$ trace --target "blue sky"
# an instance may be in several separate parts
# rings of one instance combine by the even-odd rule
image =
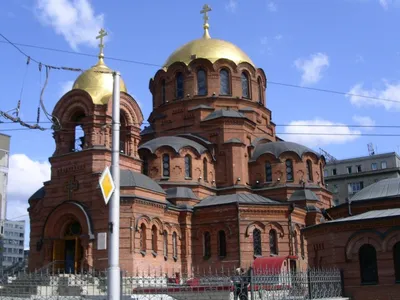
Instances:
[[[400,101],[400,37],[397,33],[400,23],[400,0],[339,0],[331,1],[309,0],[300,1],[286,0],[247,1],[243,0],[210,0],[210,33],[212,37],[228,40],[243,49],[259,67],[263,68],[270,81],[391,99]],[[183,44],[202,35],[202,17],[199,12],[205,2],[196,0],[146,1],[118,1],[118,5],[111,1],[69,0],[12,0],[3,2],[0,14],[0,32],[13,42],[93,54],[98,52],[95,36],[102,26],[110,33],[104,51],[107,56],[161,65],[174,50]],[[273,121],[278,125],[331,124],[356,124],[397,125],[400,104],[268,84],[267,107],[272,110]],[[22,127],[12,124],[0,124],[0,131],[12,136],[9,200],[19,209],[10,209],[11,215],[25,214],[27,196],[49,175],[47,159],[55,149],[51,131],[5,131]],[[26,59],[8,44],[0,43],[2,95],[0,110],[6,111],[15,108],[23,86],[21,117],[26,121],[35,121],[42,79],[35,64],[29,64],[24,85],[23,80],[26,69]],[[320,146],[338,158],[342,158],[367,154],[367,144],[372,142],[380,153],[399,150],[400,140],[396,137],[280,135],[284,139],[297,141],[316,149]],[[140,104],[146,119],[150,113],[151,97],[148,87],[149,80],[159,67],[105,60],[111,68],[120,70],[130,93]],[[24,47],[20,47],[29,55],[47,64],[83,68],[88,68],[96,62],[95,58]],[[79,74],[53,70],[44,97],[47,109],[51,111],[57,101]],[[278,126],[277,133],[305,132],[352,133],[400,133],[398,129],[384,129],[320,127]],[[46,121],[42,113],[41,120]],[[21,186],[28,187],[22,191]]]

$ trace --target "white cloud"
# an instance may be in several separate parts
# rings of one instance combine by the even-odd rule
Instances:
[[[276,12],[277,10],[277,6],[275,2],[271,1],[269,3],[268,1],[267,7],[270,12]]]
[[[46,161],[43,162],[32,160],[24,154],[14,154],[10,156],[7,195],[7,218],[14,220],[25,220],[25,248],[29,247],[29,237],[30,227],[29,218],[27,210],[28,206],[28,198],[43,185],[44,182],[50,179],[50,164]]]
[[[235,12],[237,8],[238,4],[237,0],[229,0],[229,1],[225,6],[226,9],[231,12]]]
[[[61,85],[60,92],[60,97],[61,97],[72,89],[72,88],[74,81],[70,80],[70,81],[63,82],[59,85]]]
[[[383,9],[387,10],[389,5],[388,1],[391,1],[389,0],[379,0],[379,4],[381,5]]]
[[[374,125],[375,125],[375,121],[371,118],[367,116],[362,116],[354,115],[352,119],[353,119],[354,122],[361,126],[365,126],[364,130],[372,130]],[[372,127],[367,127],[370,126]]]
[[[322,77],[322,73],[329,65],[329,59],[327,55],[323,53],[317,53],[311,55],[308,59],[298,58],[294,63],[297,69],[302,72],[302,84],[310,84],[317,83]]]
[[[400,112],[400,82],[393,84],[386,82],[388,81],[383,80],[385,85],[383,89],[371,89],[369,90],[364,88],[362,83],[358,83],[351,88],[346,97],[350,98],[350,103],[358,107],[366,107],[370,106],[379,107],[384,107],[386,110],[391,111],[395,110]],[[371,98],[364,98],[369,97]]]
[[[96,36],[104,24],[104,15],[102,14],[95,15],[94,11],[89,0],[36,0],[36,13],[43,24],[53,27],[56,33],[63,36],[72,48],[76,50],[79,45],[83,44],[94,47],[97,46]]]
[[[309,147],[317,147],[330,144],[342,144],[358,139],[361,133],[359,130],[353,130],[344,124],[329,121],[317,118],[313,120],[301,120],[291,121],[284,129],[285,134],[281,136],[285,140],[299,143]]]

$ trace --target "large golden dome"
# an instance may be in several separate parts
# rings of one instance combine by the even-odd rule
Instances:
[[[224,40],[214,39],[211,38],[208,31],[209,27],[208,20],[208,12],[212,10],[206,3],[200,13],[203,15],[204,22],[203,26],[204,30],[204,34],[202,38],[194,40],[182,46],[172,53],[163,66],[167,68],[175,62],[182,62],[187,65],[195,59],[202,58],[207,59],[213,63],[219,59],[228,59],[238,64],[244,62],[246,62],[254,66],[254,64],[247,54],[243,52],[240,48],[233,44]]]
[[[76,80],[73,85],[73,89],[80,89],[85,91],[89,93],[91,97],[94,104],[99,105],[106,105],[112,94],[113,88],[113,81],[112,70],[105,65],[101,56],[98,63],[92,67],[81,74]],[[121,77],[120,82],[120,91],[127,92],[127,90],[124,82]]]
[[[171,54],[165,63],[163,67],[168,67],[172,64],[176,62],[182,62],[187,65],[193,60],[199,58],[203,58],[207,59],[213,63],[221,58],[230,60],[238,64],[242,62],[247,62],[254,66],[254,64],[247,54],[243,52],[240,48],[233,44],[229,42],[223,40],[217,39],[213,39],[206,36],[199,39],[194,40],[184,45]]]

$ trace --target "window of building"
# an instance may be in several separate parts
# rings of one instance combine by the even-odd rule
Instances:
[[[223,95],[229,95],[230,93],[230,85],[229,72],[225,69],[221,69],[220,72],[220,94]]]
[[[168,256],[168,235],[167,231],[164,231],[163,234],[163,254],[166,259]]]
[[[207,166],[208,162],[207,164],[207,160],[205,157],[203,160],[203,173],[204,181],[208,182],[206,181],[208,181],[207,174],[208,173]]]
[[[398,242],[394,245],[393,250],[393,257],[395,273],[395,277],[396,283],[400,283],[400,242]]]
[[[334,206],[338,206],[339,204],[339,199],[334,199],[333,202],[334,202]]]
[[[377,170],[377,163],[372,163],[371,166],[372,171],[373,170]]]
[[[298,235],[296,230],[294,233],[293,239],[294,237],[294,245],[295,255],[298,255],[299,251],[298,242]]]
[[[227,252],[226,241],[226,236],[225,231],[221,230],[218,233],[218,241],[219,257],[226,257]]]
[[[307,163],[307,177],[309,181],[312,181],[313,179],[312,168],[312,164],[311,160],[307,160],[306,165]]]
[[[361,283],[364,284],[377,284],[378,282],[377,256],[375,248],[369,244],[365,244],[359,248],[359,261],[360,267]]]
[[[300,249],[302,258],[306,257],[305,256],[305,246],[304,239],[304,235],[301,231],[300,236]]]
[[[333,176],[337,175],[337,169],[335,168],[333,169],[332,170],[332,174]]]
[[[338,193],[338,186],[339,185],[335,184],[333,186],[333,193],[336,193],[334,194]]]
[[[197,94],[202,96],[207,95],[207,86],[206,77],[206,73],[203,69],[199,69],[197,73]]]
[[[262,81],[260,77],[258,79],[258,101],[259,103],[263,103],[263,92]]]
[[[147,157],[143,157],[143,168],[142,173],[147,176],[148,176],[148,159]]]
[[[387,162],[386,161],[382,161],[381,164],[381,169],[386,169],[387,167]]]
[[[266,182],[272,182],[272,170],[271,163],[266,161],[265,166]]]
[[[147,248],[146,243],[147,239],[146,234],[146,225],[142,223],[140,229],[140,250],[145,252]]]
[[[274,255],[278,255],[277,240],[277,234],[276,230],[272,229],[269,232],[269,240],[270,250],[270,254]]]
[[[293,165],[292,160],[288,159],[287,159],[285,163],[286,165],[286,180],[289,181],[293,181]]]
[[[204,258],[208,258],[211,257],[211,236],[209,232],[205,232],[203,236],[203,254]]]
[[[261,256],[262,254],[262,249],[261,236],[261,232],[259,229],[255,228],[253,231],[253,246],[254,256]]]
[[[353,195],[358,192],[364,188],[363,183],[364,182],[354,182],[352,183],[348,183],[348,193],[349,195]]]
[[[177,257],[178,252],[177,251],[177,233],[175,232],[173,232],[172,237],[173,254],[174,259],[178,258]]]
[[[163,177],[169,177],[170,175],[170,158],[168,154],[164,154],[163,157]]]
[[[162,104],[165,104],[166,102],[166,95],[165,90],[166,92],[166,83],[164,79],[163,78],[161,85],[161,94]]]
[[[244,72],[243,71],[241,75],[242,93],[242,97],[245,98],[250,98],[249,83],[248,75]]]
[[[362,166],[361,165],[357,165],[356,167],[357,173],[363,172],[362,171]]]
[[[352,174],[352,166],[348,166],[346,167],[347,173],[348,174]]]
[[[180,72],[176,74],[176,98],[178,99],[182,99],[184,96],[184,81],[183,74]]]
[[[324,177],[327,177],[328,175],[328,170],[325,169],[323,175],[324,173]]]
[[[185,177],[187,178],[191,178],[192,176],[192,159],[190,155],[186,155],[185,158]]]
[[[157,227],[154,225],[153,224],[151,232],[152,236],[152,251],[155,253],[157,253],[158,247],[157,231]]]

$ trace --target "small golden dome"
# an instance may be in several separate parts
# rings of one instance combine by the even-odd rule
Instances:
[[[102,105],[107,104],[109,99],[112,95],[113,89],[113,77],[112,73],[113,71],[104,64],[104,55],[103,50],[104,46],[104,42],[103,38],[107,36],[107,32],[103,29],[101,29],[96,39],[100,39],[99,49],[100,47],[99,59],[98,63],[87,70],[80,75],[76,80],[73,85],[72,89],[80,89],[85,91],[89,93],[91,97],[94,104],[98,105]],[[127,90],[124,82],[121,77],[120,82],[120,91],[127,92]]]
[[[187,65],[195,59],[202,58],[207,59],[213,63],[219,59],[228,59],[238,64],[244,62],[246,62],[254,66],[254,64],[247,54],[242,51],[239,47],[227,41],[216,39],[212,39],[209,34],[208,13],[212,10],[206,3],[200,12],[203,16],[204,22],[203,26],[204,32],[203,37],[192,41],[184,45],[171,54],[163,66],[167,68],[175,62],[182,62]]]
[[[107,103],[112,94],[113,88],[113,81],[112,70],[105,65],[102,58],[101,58],[97,64],[92,67],[81,74],[76,80],[73,85],[73,89],[80,89],[85,91],[89,93],[91,97],[94,104],[99,105],[103,105]],[[127,90],[124,82],[121,77],[120,82],[120,91],[127,92]],[[108,73],[101,73],[106,72]]]
[[[199,58],[203,58],[207,59],[213,63],[221,58],[230,60],[238,64],[242,62],[246,62],[254,66],[254,64],[247,54],[244,53],[240,48],[229,42],[222,40],[204,37],[199,39],[194,40],[184,45],[171,54],[164,65],[164,67],[168,67],[176,62],[182,62],[187,65],[193,60]]]

